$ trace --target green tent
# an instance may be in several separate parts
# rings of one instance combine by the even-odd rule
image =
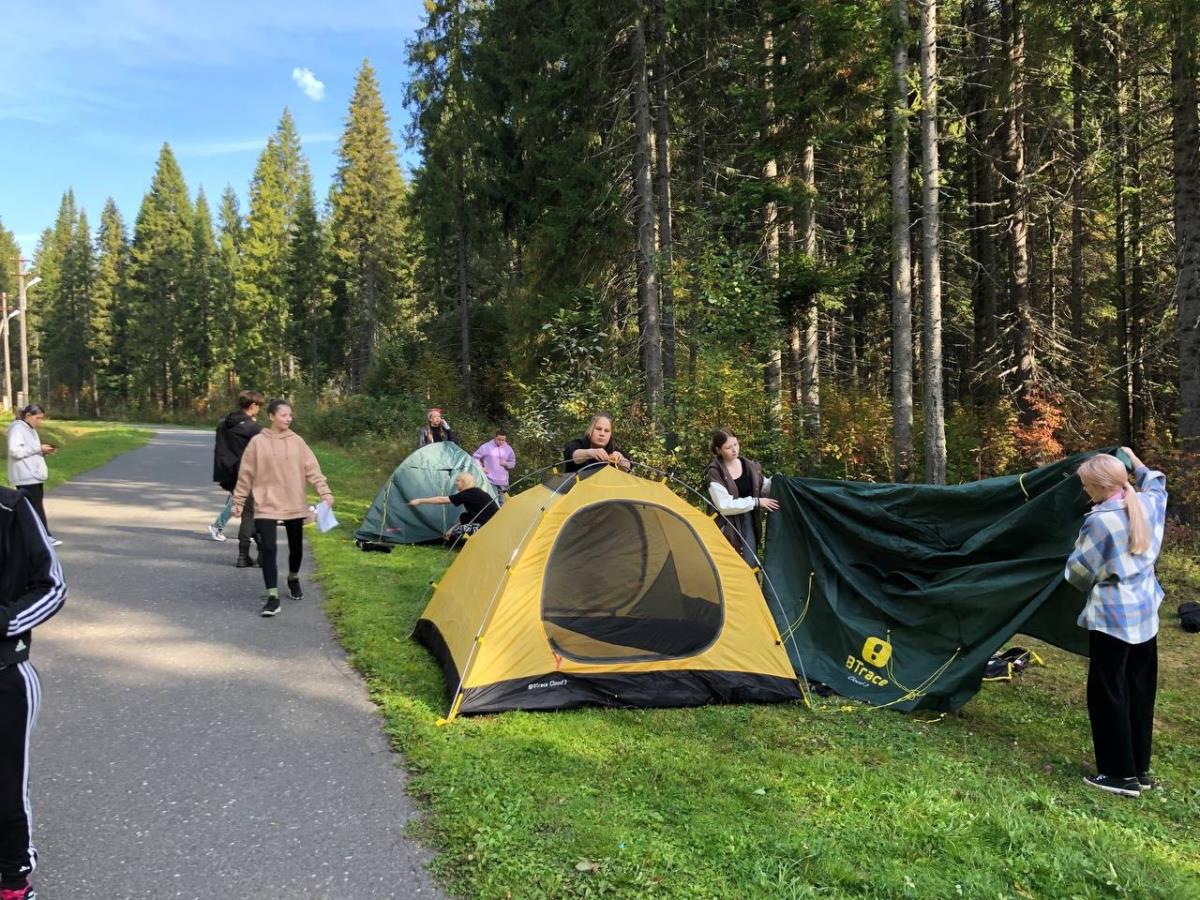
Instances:
[[[445,442],[426,445],[416,450],[399,465],[380,489],[355,535],[358,541],[393,544],[407,544],[441,540],[444,532],[457,522],[463,510],[459,506],[426,504],[416,507],[408,506],[409,500],[421,497],[450,495],[455,492],[454,480],[460,472],[468,472],[475,477],[476,485],[494,497],[496,492],[475,460],[456,444]]]
[[[1073,652],[1086,653],[1088,633],[1075,623],[1086,597],[1065,582],[1063,571],[1089,503],[1074,472],[1090,452],[1017,476],[994,478],[957,486],[871,484],[776,476],[770,492],[782,505],[768,526],[765,587],[796,673],[827,684],[842,695],[904,711],[957,709],[978,691],[987,659],[1018,631]]]

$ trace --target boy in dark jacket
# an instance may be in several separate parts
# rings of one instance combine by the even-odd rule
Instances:
[[[263,396],[255,391],[244,391],[239,394],[239,409],[229,414],[217,427],[214,454],[213,480],[231,494],[230,498],[221,514],[213,524],[208,527],[213,540],[224,541],[224,535],[222,530],[232,510],[232,493],[237,483],[241,460],[249,441],[262,430],[256,420],[264,400]],[[253,501],[251,497],[242,513],[238,536],[239,552],[236,565],[240,568],[249,567],[255,564],[249,554],[251,540],[255,539]]]
[[[36,719],[42,691],[37,672],[29,660],[32,629],[54,615],[64,603],[66,592],[62,571],[45,529],[27,498],[17,492],[0,487],[0,897],[4,900],[33,900],[34,896],[27,877],[36,869],[37,853],[31,843],[32,825],[28,792],[29,770],[29,736]]]

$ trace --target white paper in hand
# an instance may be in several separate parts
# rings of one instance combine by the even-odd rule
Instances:
[[[323,533],[327,532],[338,526],[338,521],[328,503],[322,500],[317,506],[313,507],[313,511],[315,515],[315,519],[318,530]]]

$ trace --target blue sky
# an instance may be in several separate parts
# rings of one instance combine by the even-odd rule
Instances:
[[[403,149],[409,118],[402,104],[407,77],[406,46],[425,16],[421,0],[207,0],[47,0],[41,4],[22,1],[5,8],[6,40],[0,63],[0,222],[16,235],[26,255],[31,255],[40,230],[52,224],[63,192],[72,186],[95,229],[106,197],[114,197],[130,230],[164,140],[175,150],[193,196],[203,187],[214,209],[226,184],[234,186],[246,212],[247,188],[258,154],[286,106],[292,110],[312,167],[319,200],[325,196],[335,164],[334,154],[358,68],[365,57],[374,65],[406,165],[417,159],[414,151]]]

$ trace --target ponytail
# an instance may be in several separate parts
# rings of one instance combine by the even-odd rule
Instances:
[[[1133,484],[1127,482],[1124,487],[1125,504],[1128,518],[1128,527],[1129,549],[1132,554],[1136,555],[1146,552],[1149,548],[1150,543],[1148,522],[1144,506]]]

